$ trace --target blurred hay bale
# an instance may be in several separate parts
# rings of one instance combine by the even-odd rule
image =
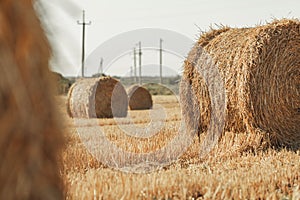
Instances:
[[[57,90],[57,94],[60,95],[67,94],[69,89],[71,85],[71,81],[64,77],[63,76],[62,74],[55,72],[51,72],[54,80],[55,80]]]
[[[67,94],[67,99],[66,103],[67,109],[67,114],[71,117],[73,117],[71,110],[71,100],[73,91],[73,87],[74,88],[76,84],[74,82],[74,85],[73,83],[69,89],[68,93]]]
[[[31,1],[6,0],[0,2],[0,95],[0,156],[1,160],[0,169],[0,199],[63,199],[62,188],[58,167],[57,157],[61,149],[63,141],[63,137],[60,128],[58,117],[55,112],[56,108],[54,97],[54,83],[51,79],[51,75],[48,66],[50,55],[50,49],[40,22],[37,17]]]
[[[99,78],[94,78],[82,79],[74,83],[70,89],[68,94],[67,107],[68,112],[70,117],[81,118],[102,118],[123,117],[127,117],[128,103],[127,94],[124,88],[120,82],[113,78],[109,77],[101,77]]]
[[[138,85],[134,85],[127,89],[127,91],[129,104],[129,108],[132,110],[136,110],[151,109],[153,105],[152,97],[148,90],[145,88]]]
[[[226,91],[226,108],[225,131],[238,132],[242,132],[246,131],[251,134],[258,134],[262,135],[263,140],[272,145],[280,145],[292,147],[300,147],[300,141],[300,63],[300,24],[299,20],[292,20],[284,19],[282,20],[276,20],[269,24],[252,28],[232,28],[224,27],[218,30],[213,30],[202,35],[189,54],[184,66],[183,80],[189,84],[182,84],[180,94],[182,104],[183,116],[188,125],[188,129],[192,130],[196,128],[199,134],[206,131],[211,117],[211,102],[207,85],[202,75],[205,71],[214,66],[208,66],[209,61],[206,55],[210,57],[219,70]],[[209,77],[212,84],[217,77]]]

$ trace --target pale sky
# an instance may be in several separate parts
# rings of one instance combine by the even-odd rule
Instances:
[[[81,72],[81,47],[82,27],[77,24],[77,20],[81,20],[82,16],[82,10],[86,10],[86,21],[90,20],[92,24],[86,27],[86,58],[94,52],[102,44],[116,36],[134,30],[147,28],[158,29],[164,29],[181,34],[194,41],[199,35],[199,28],[203,31],[209,30],[209,26],[215,26],[215,24],[221,24],[233,27],[238,27],[253,26],[258,24],[262,24],[275,18],[300,18],[300,0],[253,0],[249,1],[243,0],[149,0],[64,0],[53,0],[51,1],[41,0],[47,12],[47,19],[50,24],[50,30],[52,34],[52,40],[54,45],[57,50],[56,58],[57,62],[53,63],[52,69],[66,76],[78,76]],[[105,60],[104,63],[104,71],[112,75],[120,75],[128,73],[132,64],[132,55],[128,55],[119,61],[118,66],[122,65],[122,69],[111,65],[109,69],[105,69]],[[184,59],[169,55],[165,55],[164,65],[168,66],[175,65],[174,70],[178,71]],[[95,66],[95,70],[90,70],[90,74],[97,73],[98,66]]]

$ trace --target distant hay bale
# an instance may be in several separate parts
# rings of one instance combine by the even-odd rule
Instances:
[[[0,124],[1,133],[0,138],[0,199],[12,200],[13,199],[63,199],[62,187],[62,183],[60,179],[59,168],[57,159],[62,147],[63,141],[63,135],[60,130],[59,119],[56,113],[56,108],[54,96],[54,84],[48,66],[50,55],[50,49],[45,35],[40,22],[36,15],[33,7],[34,1],[7,0],[1,1],[0,10]]]
[[[148,90],[145,88],[138,85],[134,85],[127,89],[127,91],[129,104],[129,108],[132,110],[136,110],[151,109],[153,105],[152,97]]]
[[[73,87],[74,88],[76,84],[74,82],[74,85],[73,83],[69,89],[68,93],[67,94],[67,103],[66,101],[67,107],[67,114],[71,117],[73,117],[71,110],[71,109],[70,105],[71,106],[70,102],[71,104],[71,99],[73,91]]]
[[[127,117],[128,103],[127,95],[126,91],[120,82],[113,78],[109,77],[102,77],[98,78],[92,78],[82,79],[74,83],[69,90],[67,104],[67,109],[69,116],[77,118],[102,118],[123,117]]]
[[[58,95],[67,94],[68,91],[71,84],[71,81],[66,78],[62,76],[63,75],[57,72],[52,72],[53,79],[54,79],[57,86],[57,93]]]
[[[187,123],[188,128],[192,130],[199,122],[198,133],[207,131],[211,115],[211,101],[206,83],[201,73],[205,73],[209,61],[205,58],[205,54],[210,56],[214,64],[217,65],[226,91],[226,108],[225,131],[240,132],[247,132],[251,134],[258,133],[264,135],[264,139],[268,140],[270,145],[275,145],[295,147],[300,147],[300,114],[299,110],[300,106],[300,24],[299,20],[284,20],[277,20],[269,24],[252,28],[232,28],[224,27],[219,30],[213,30],[202,35],[189,54],[187,60],[185,61],[183,78],[188,84],[181,84],[180,94],[183,111],[183,117]],[[210,77],[210,82],[214,82],[214,77]]]

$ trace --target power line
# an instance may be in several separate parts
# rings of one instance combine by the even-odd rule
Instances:
[[[143,84],[142,83],[142,54],[141,41],[137,44],[139,44],[139,85]]]
[[[163,40],[161,38],[160,40],[160,50],[159,48],[160,56],[160,84],[162,84],[162,53],[163,49],[162,48],[162,44]]]
[[[127,51],[121,54],[116,57],[106,65],[106,70],[110,69],[115,62],[119,60],[125,56],[132,54],[132,50],[128,51]],[[184,59],[185,59],[185,56],[182,55],[178,53],[167,49],[163,49],[163,52],[169,54],[169,55],[173,55],[177,57],[177,58]],[[159,51],[159,48],[155,47],[143,47],[142,50],[145,51]]]
[[[136,66],[137,68],[136,57],[136,50],[135,46],[133,50],[134,62],[134,82],[137,83],[137,71]]]
[[[83,16],[82,21],[81,23],[78,19],[77,23],[78,25],[82,25],[82,29],[83,27],[82,32],[82,58],[81,63],[82,73],[82,77],[84,77],[84,68],[85,52],[85,26],[87,25],[91,25],[91,21],[88,22],[88,24],[85,20],[85,10],[81,11],[83,12]]]

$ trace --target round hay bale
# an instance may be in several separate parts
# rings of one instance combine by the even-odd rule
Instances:
[[[48,42],[34,8],[37,8],[36,1],[31,1],[8,0],[6,1],[1,1],[0,12],[0,121],[0,156],[1,160],[0,169],[0,199],[22,199],[26,200],[33,199],[63,199],[63,194],[62,183],[59,169],[58,158],[61,152],[64,139],[61,129],[60,122],[54,97],[55,85],[49,70],[49,63],[51,52]]]
[[[72,95],[73,89],[74,88],[76,83],[74,83],[74,85],[73,83],[69,89],[68,93],[67,94],[67,99],[66,103],[67,109],[67,114],[71,117],[73,118],[73,116],[70,108],[71,104],[70,105]]]
[[[197,128],[199,134],[206,131],[211,117],[211,99],[210,99],[207,85],[201,73],[205,73],[209,61],[203,55],[208,55],[219,71],[226,91],[225,120],[225,131],[256,133],[261,133],[270,144],[275,145],[295,147],[300,147],[300,58],[300,24],[299,20],[277,20],[269,24],[252,28],[232,28],[224,27],[219,30],[214,30],[202,35],[189,54],[184,66],[183,80],[187,80],[188,84],[182,84],[180,91],[181,102],[183,109],[183,116],[190,130]],[[210,77],[212,82],[214,81],[214,77]]]
[[[138,85],[134,85],[127,89],[129,105],[130,110],[136,110],[151,109],[153,105],[152,97],[148,90],[145,88]]]
[[[67,110],[70,117],[81,118],[102,118],[123,117],[127,117],[128,103],[127,94],[125,89],[119,81],[113,78],[109,77],[101,77],[99,78],[92,78],[82,79],[73,84],[69,91],[68,95],[67,106]]]

